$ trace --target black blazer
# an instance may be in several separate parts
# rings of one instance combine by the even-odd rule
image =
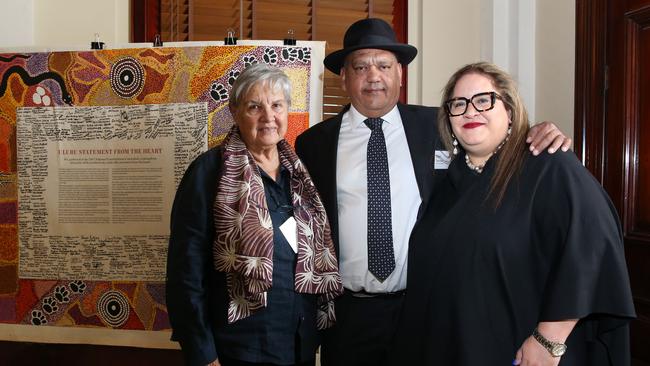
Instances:
[[[349,109],[349,105],[336,116],[322,122],[310,128],[299,136],[296,141],[296,151],[302,161],[306,166],[319,193],[326,209],[331,226],[333,239],[338,254],[338,218],[336,180],[336,167],[338,140],[343,114]],[[398,109],[403,123],[422,203],[418,215],[419,219],[425,205],[429,201],[435,181],[439,181],[439,176],[433,174],[434,162],[434,150],[442,148],[437,129],[437,107],[428,107],[413,105],[398,104]]]

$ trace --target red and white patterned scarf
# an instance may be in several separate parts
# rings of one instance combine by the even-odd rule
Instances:
[[[258,166],[242,140],[238,129],[235,124],[224,141],[222,172],[219,182],[214,207],[215,240],[213,247],[214,267],[219,271],[226,272],[229,297],[228,322],[232,323],[248,316],[267,305],[267,291],[272,285],[273,259],[273,227],[266,201],[263,182]],[[297,262],[295,270],[295,290],[300,293],[319,294],[317,327],[324,330],[335,322],[333,299],[343,292],[337,261],[325,210],[311,178],[302,163],[284,139],[277,144],[281,164],[291,173],[290,189],[297,229]]]

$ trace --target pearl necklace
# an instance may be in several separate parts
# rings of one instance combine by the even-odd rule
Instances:
[[[473,171],[479,174],[481,174],[485,166],[485,163],[477,165],[474,164],[471,160],[469,156],[466,151],[465,156],[465,161],[467,166]],[[507,142],[510,136],[511,131],[509,127],[506,138],[498,145],[494,151],[490,154],[486,160],[486,162],[501,149],[503,145]]]
[[[485,163],[484,164],[474,165],[471,161],[469,157],[470,156],[466,154],[465,157],[465,161],[467,166],[473,171],[479,174],[482,173]]]

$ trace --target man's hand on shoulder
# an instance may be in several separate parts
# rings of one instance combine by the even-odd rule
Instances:
[[[571,147],[572,139],[565,136],[561,130],[552,122],[545,121],[534,125],[530,129],[526,142],[530,144],[529,149],[534,155],[538,155],[542,150],[547,149],[548,153],[554,153],[559,147],[563,151],[567,151]]]

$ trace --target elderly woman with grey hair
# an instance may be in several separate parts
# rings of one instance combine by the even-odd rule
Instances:
[[[330,326],[334,320],[332,299],[343,291],[325,210],[308,173],[284,137],[287,130],[291,88],[289,78],[279,69],[258,63],[242,71],[231,90],[229,107],[235,123],[223,143],[198,157],[188,168],[177,190],[171,214],[171,230],[167,267],[167,305],[173,333],[172,338],[180,343],[187,365],[313,365],[319,341],[319,330]]]

